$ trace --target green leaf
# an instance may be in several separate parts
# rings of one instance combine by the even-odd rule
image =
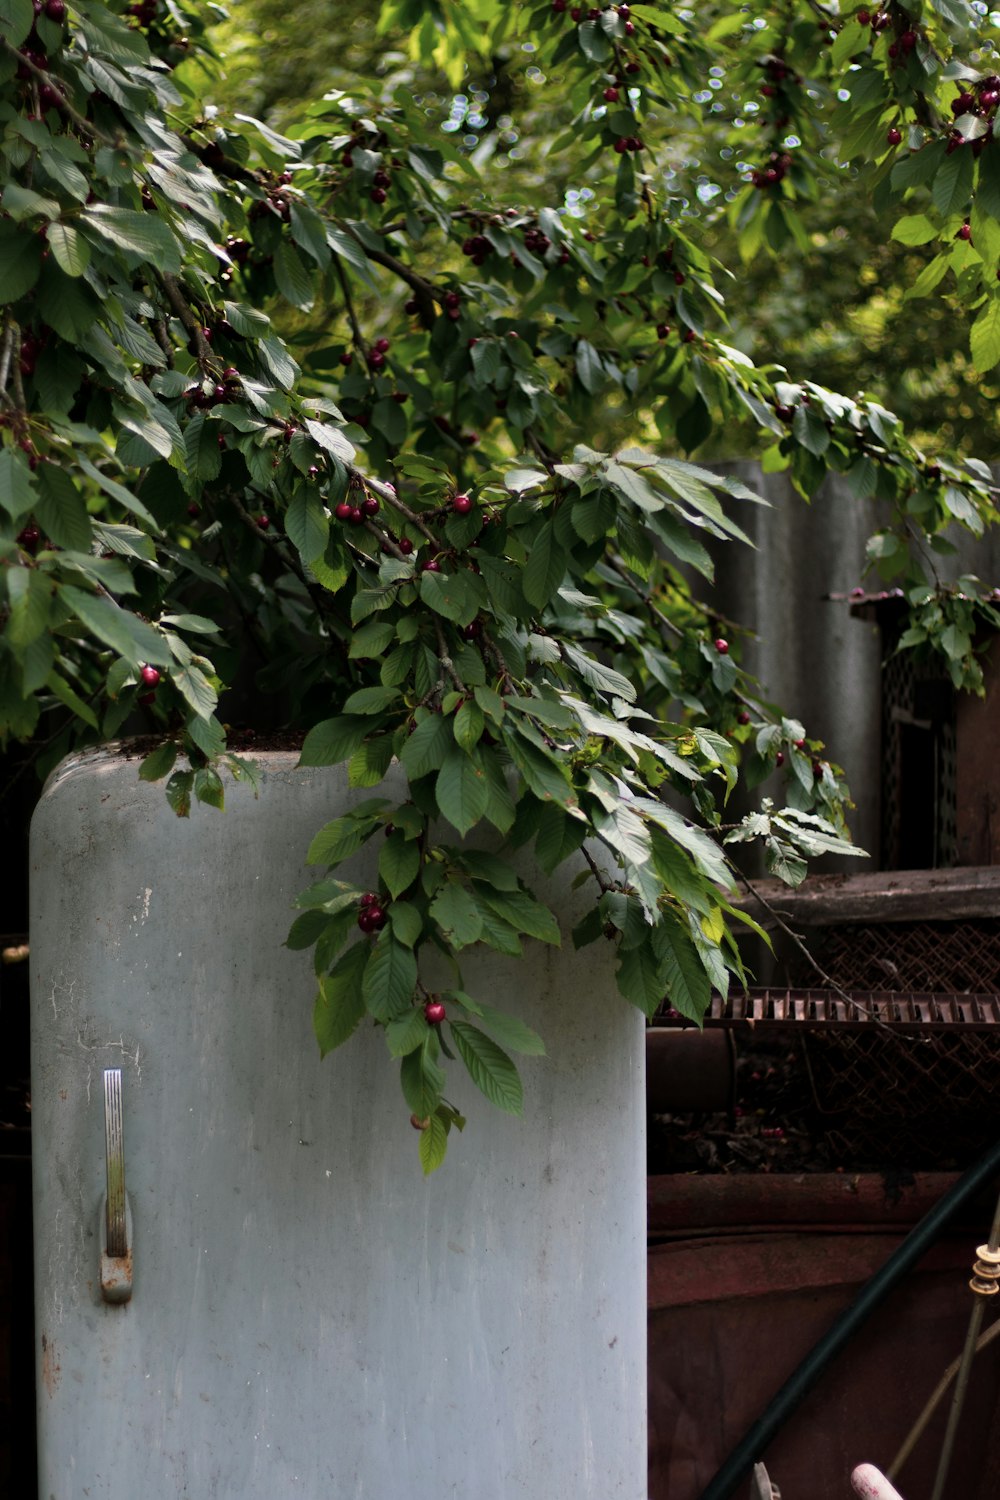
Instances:
[[[55,221],[48,226],[47,242],[58,265],[68,276],[79,277],[85,272],[90,262],[90,246],[72,225]]]
[[[428,1034],[420,1048],[402,1058],[400,1080],[404,1097],[411,1110],[421,1119],[431,1116],[438,1107],[445,1082],[445,1072],[438,1066],[431,1051],[439,1046],[437,1035]]]
[[[584,338],[577,342],[575,353],[576,375],[587,394],[593,395],[606,384],[606,376],[599,355],[592,345]]]
[[[298,764],[299,767],[335,765],[347,759],[359,748],[372,728],[371,719],[363,716],[339,716],[316,725],[306,734]]]
[[[472,895],[464,886],[449,880],[441,889],[430,908],[430,915],[440,928],[445,939],[454,949],[460,949],[479,940],[483,932],[483,918],[480,909]]]
[[[19,567],[6,570],[10,610],[4,631],[5,639],[20,652],[44,634],[49,621],[52,600],[53,586],[50,578],[27,568]]]
[[[485,769],[476,755],[471,756],[453,745],[445,757],[436,781],[436,796],[439,811],[463,836],[483,817],[489,800],[489,791]]]
[[[430,771],[438,771],[453,746],[451,735],[451,720],[443,714],[430,714],[423,718],[405,742],[399,756],[409,780],[413,781]]]
[[[420,849],[416,840],[407,840],[404,831],[397,829],[385,839],[379,857],[379,875],[394,899],[400,896],[415,880],[420,868]]]
[[[960,148],[945,156],[935,175],[931,191],[931,195],[936,208],[944,217],[964,211],[972,194],[974,170],[974,158],[970,150]]]
[[[423,925],[420,913],[416,907],[405,901],[395,900],[389,908],[389,920],[394,934],[400,942],[409,947],[414,947],[420,936]]]
[[[374,1018],[384,1024],[401,1014],[411,1005],[417,978],[417,962],[412,949],[396,941],[391,927],[386,927],[372,950],[365,969],[362,990],[367,1011]]]
[[[95,730],[99,728],[97,717],[89,705],[84,702],[69,686],[56,670],[52,670],[44,683],[67,708],[85,723]],[[40,642],[35,642],[32,647],[27,648],[29,652],[37,647]]]
[[[91,633],[136,668],[148,663],[159,666],[169,665],[171,660],[168,646],[163,637],[147,624],[128,611],[118,606],[109,598],[91,594],[72,586],[64,585],[61,590],[60,598]]]
[[[24,42],[31,30],[34,20],[34,14],[31,0],[0,0],[0,31],[13,46],[18,47]]]
[[[449,1034],[472,1080],[490,1102],[509,1113],[521,1115],[523,1107],[523,1092],[520,1078],[515,1065],[508,1055],[484,1033],[466,1022],[449,1020]]]
[[[419,1157],[424,1175],[429,1175],[443,1163],[447,1151],[448,1131],[438,1112],[434,1111],[429,1117],[427,1127],[420,1132],[418,1142]]]
[[[711,1001],[711,983],[692,940],[677,921],[665,913],[653,931],[653,945],[660,963],[669,1002],[686,1017],[700,1023]]]
[[[201,767],[195,771],[193,787],[196,798],[203,803],[214,807],[220,811],[224,809],[224,788],[221,779],[216,771],[210,767]]]
[[[175,772],[170,776],[165,789],[165,794],[169,805],[178,817],[187,817],[190,812],[190,795],[194,774],[192,770]]]
[[[171,679],[195,714],[204,720],[213,714],[218,702],[217,692],[201,670],[194,665],[176,665],[171,674]]]
[[[327,976],[321,976],[313,1014],[313,1025],[322,1056],[341,1045],[352,1036],[365,1013],[361,983],[369,958],[369,944],[361,940],[347,950]]]
[[[637,696],[635,688],[627,678],[565,641],[563,645],[563,652],[568,662],[575,668],[586,683],[597,691],[633,703]]]
[[[651,938],[647,936],[641,944],[620,951],[620,960],[616,975],[618,988],[627,1000],[649,1017],[654,1014],[664,997],[664,983],[661,974],[661,966],[653,949]]]
[[[34,481],[26,460],[11,448],[2,448],[0,452],[0,503],[15,520],[32,510],[35,500]]]
[[[555,539],[553,523],[547,522],[540,530],[532,542],[522,579],[523,592],[527,600],[538,608],[544,608],[553,599],[566,571],[566,555]]]
[[[993,368],[1000,360],[1000,297],[992,296],[973,322],[970,334],[970,343],[973,362],[976,368],[981,374]]]
[[[284,945],[293,951],[300,951],[313,946],[324,932],[335,922],[325,911],[317,909],[304,912],[293,921]]]
[[[307,199],[293,199],[291,203],[291,228],[294,239],[316,262],[322,270],[330,263],[330,250],[326,237],[326,227],[321,216]]]
[[[329,521],[318,493],[310,487],[300,485],[293,496],[285,516],[285,529],[304,562],[310,564],[324,553],[329,536]]]
[[[533,468],[515,468],[504,473],[503,482],[506,488],[514,493],[520,494],[544,484],[548,482],[550,477],[546,471]]]
[[[139,770],[139,778],[148,782],[155,782],[168,774],[173,768],[178,752],[178,747],[175,741],[166,741],[144,757]]]
[[[472,751],[481,738],[485,725],[485,718],[479,705],[473,699],[466,699],[454,716],[454,736],[458,745],[467,752]]]
[[[448,619],[464,626],[472,622],[479,610],[480,600],[464,573],[447,574],[428,572],[422,572],[419,589],[421,600],[431,609]]]
[[[177,274],[182,269],[179,244],[166,222],[158,215],[121,208],[104,203],[96,203],[86,208],[78,220],[80,227],[94,239],[108,243],[141,261],[147,261],[162,273]]]
[[[273,256],[273,269],[276,283],[281,294],[293,305],[308,311],[314,302],[312,276],[295,247],[290,241],[282,239]]]
[[[490,887],[477,886],[477,898],[494,913],[508,923],[518,932],[556,946],[561,946],[561,936],[557,920],[551,910],[536,899],[527,891],[503,891]]]
[[[42,245],[37,236],[26,226],[22,228],[8,221],[0,223],[0,303],[8,303],[16,301],[25,295],[34,285],[40,273]]]
[[[523,1022],[507,1013],[498,1011],[484,1002],[461,991],[444,994],[445,1001],[452,999],[481,1020],[504,1046],[524,1055],[545,1055],[545,1046],[541,1037]]]
[[[931,220],[921,214],[903,216],[897,221],[892,230],[891,238],[905,245],[913,246],[924,244],[936,237],[938,230]]]
[[[385,1029],[387,1046],[391,1057],[403,1057],[420,1047],[428,1033],[428,1024],[424,1016],[422,1006],[412,1006],[408,1012],[388,1022]]]
[[[47,463],[41,465],[37,473],[38,495],[34,507],[37,520],[51,541],[57,546],[74,551],[86,552],[90,549],[92,526],[84,500],[69,473],[55,464]]]
[[[314,837],[309,847],[306,858],[306,864],[337,864],[358,850],[378,825],[376,817],[369,815],[359,815],[356,810],[353,815],[349,813],[338,818],[325,825]]]

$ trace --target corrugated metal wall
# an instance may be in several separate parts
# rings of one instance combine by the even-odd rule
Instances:
[[[809,735],[825,740],[827,757],[843,766],[857,807],[850,821],[855,842],[872,853],[866,869],[876,868],[879,839],[880,716],[880,643],[878,627],[851,617],[847,604],[826,600],[828,593],[846,593],[861,583],[873,590],[881,586],[876,574],[865,575],[865,542],[879,524],[873,502],[855,500],[841,476],[831,476],[810,504],[802,501],[784,475],[764,475],[756,464],[745,462],[716,466],[737,476],[769,502],[768,506],[741,505],[735,515],[755,543],[755,551],[731,542],[716,548],[717,577],[710,601],[722,612],[754,631],[757,638],[744,644],[742,663],[760,679],[763,694],[803,721]],[[939,560],[939,575],[945,580],[971,571],[987,582],[1000,584],[1000,535],[979,541],[956,529],[957,555]],[[781,789],[776,778],[760,790],[780,801]],[[856,872],[861,866],[856,859],[838,865]],[[838,868],[837,861],[826,861],[822,868]]]

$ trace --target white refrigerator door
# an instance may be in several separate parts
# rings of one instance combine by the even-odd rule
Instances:
[[[644,1500],[646,1492],[643,1021],[614,992],[611,949],[574,951],[568,932],[582,899],[563,886],[567,918],[560,950],[529,943],[521,960],[487,954],[464,966],[466,989],[521,1015],[545,1036],[547,1057],[524,1059],[525,1119],[500,1114],[449,1064],[449,1092],[470,1117],[441,1170],[425,1180],[394,1066],[373,1026],[322,1062],[311,1031],[311,956],[283,949],[294,896],[318,876],[302,863],[312,833],[357,798],[340,770],[294,770],[294,755],[261,755],[262,794],[228,785],[225,813],[197,806],[187,821],[171,814],[160,785],[140,783],[137,759],[99,751],[68,759],[50,779],[32,827],[33,1102],[40,1493],[44,1500],[322,1500]],[[120,1068],[125,1169],[133,1252],[131,1301],[111,1305],[101,1298],[101,1205],[106,1179],[104,1070]]]

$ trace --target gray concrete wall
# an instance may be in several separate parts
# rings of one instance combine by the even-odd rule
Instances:
[[[525,1060],[526,1120],[497,1113],[451,1065],[449,1093],[470,1115],[442,1170],[425,1181],[394,1068],[373,1028],[321,1063],[311,1032],[310,958],[282,949],[291,898],[314,878],[302,861],[311,833],[353,798],[338,771],[293,771],[294,756],[266,755],[261,798],[229,786],[225,814],[198,808],[188,823],[174,818],[159,787],[138,782],[136,765],[99,752],[64,763],[50,781],[32,827],[33,1092],[40,1472],[44,1500],[209,1500],[396,1500],[641,1500],[646,1494],[643,1020],[614,993],[610,952],[536,949],[517,962],[490,957],[467,964],[466,984],[528,1019],[547,1039],[548,1057]],[[135,1241],[134,1299],[122,1308],[99,1299],[97,1217],[104,1181],[102,1069],[123,1067],[125,1148]],[[568,924],[581,897],[562,892]]]

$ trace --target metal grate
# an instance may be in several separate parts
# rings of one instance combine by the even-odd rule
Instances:
[[[801,1043],[803,1062],[814,1102],[817,1128],[836,1154],[856,1165],[907,1168],[948,1167],[967,1163],[997,1138],[1000,1091],[1000,993],[930,993],[853,989],[850,1002],[828,989],[764,988],[714,999],[704,1024],[783,1036]]]
[[[1000,993],[1000,918],[978,918],[961,921],[878,922],[835,925],[811,930],[808,947],[823,970],[843,989],[936,992]],[[809,985],[817,971],[796,952],[787,963],[787,979],[792,986]]]

